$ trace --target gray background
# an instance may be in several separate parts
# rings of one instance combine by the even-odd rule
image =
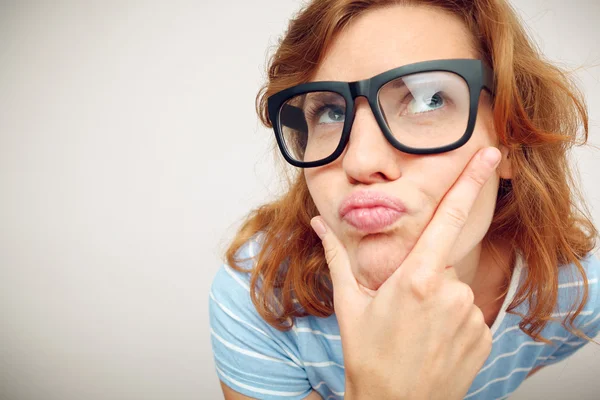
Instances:
[[[297,0],[243,0],[219,2],[0,2],[0,396],[1,400],[53,399],[221,399],[211,354],[207,309],[209,284],[220,263],[221,252],[243,215],[278,192],[279,185],[271,153],[272,133],[258,126],[253,99],[263,78],[267,52],[300,4]],[[595,1],[523,0],[513,1],[532,28],[536,39],[547,56],[570,67],[600,63],[600,3]],[[590,345],[569,360],[542,371],[524,383],[512,399],[600,398],[600,347]],[[596,223],[600,223],[599,152],[578,149],[574,154],[582,173],[583,187]],[[600,67],[578,71],[578,76],[590,103],[592,143],[600,144]]]

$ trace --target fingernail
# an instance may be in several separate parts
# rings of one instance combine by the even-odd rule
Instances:
[[[483,151],[483,152],[480,158],[492,168],[496,168],[500,162],[501,158],[500,152],[497,149],[493,148],[488,148]]]
[[[311,225],[314,230],[321,239],[323,238],[327,231],[325,226],[319,217],[316,217],[311,220]]]

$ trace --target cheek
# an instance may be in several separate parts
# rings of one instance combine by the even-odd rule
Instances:
[[[434,203],[436,208],[448,192],[464,172],[465,169],[477,152],[481,149],[494,144],[495,133],[488,129],[483,124],[488,120],[484,118],[478,119],[477,124],[472,137],[466,144],[458,149],[448,153],[443,153],[439,155],[428,156],[425,163],[417,170],[418,172],[416,185],[422,188],[423,192],[432,203]],[[494,178],[490,178],[481,192],[489,191],[487,197],[491,197],[495,200],[497,189],[497,183],[493,183]]]
[[[332,185],[327,182],[331,182],[326,173],[322,173],[316,169],[305,169],[304,174],[305,180],[310,194],[319,212],[319,214],[323,216],[328,224],[330,224],[328,217],[331,213],[331,208],[333,208],[333,202],[331,197]]]
[[[413,185],[419,188],[424,197],[423,210],[435,210],[456,181],[462,170],[462,161],[457,159],[456,161],[451,161],[437,162],[434,160],[425,168],[421,168],[419,173],[413,180]],[[434,217],[433,214],[429,216]]]
[[[455,263],[463,258],[482,241],[489,229],[493,218],[495,209],[499,182],[497,175],[493,175],[485,184],[475,202],[472,208],[465,226],[459,235],[450,257],[450,261]]]

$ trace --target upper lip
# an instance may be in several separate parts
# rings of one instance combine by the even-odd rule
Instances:
[[[361,208],[386,207],[401,212],[406,212],[406,208],[403,202],[399,199],[381,192],[373,191],[362,191],[355,192],[346,197],[342,202],[339,209],[339,216],[342,218],[353,209]]]

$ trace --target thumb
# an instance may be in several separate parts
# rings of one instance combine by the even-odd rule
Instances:
[[[332,281],[334,287],[334,291],[338,291],[338,295],[342,291],[360,292],[357,282],[352,272],[348,256],[344,246],[325,222],[322,217],[318,216],[311,219],[311,225],[313,229],[321,239],[324,250],[327,263],[329,267]]]

